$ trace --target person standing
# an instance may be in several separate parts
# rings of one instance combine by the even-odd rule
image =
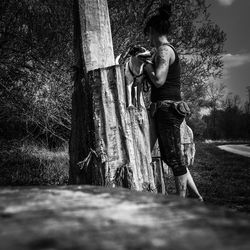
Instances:
[[[149,37],[151,43],[155,48],[156,50],[152,65],[149,63],[144,65],[144,71],[151,83],[151,113],[154,113],[154,121],[162,159],[172,170],[175,177],[175,182],[178,193],[180,197],[186,197],[186,193],[188,178],[190,175],[181,153],[181,147],[180,126],[184,119],[184,116],[177,112],[176,105],[182,101],[180,87],[180,75],[181,71],[180,66],[180,61],[177,53],[174,47],[168,42],[168,36],[170,27],[171,5],[164,5],[159,8],[159,13],[148,20],[144,29],[144,33]]]

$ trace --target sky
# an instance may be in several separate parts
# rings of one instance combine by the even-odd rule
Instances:
[[[226,33],[227,37],[224,47],[223,59],[224,65],[222,82],[226,85],[228,92],[232,92],[234,95],[238,94],[243,102],[248,100],[248,92],[246,88],[248,86],[250,86],[250,0],[207,0],[207,3],[211,5],[209,9],[209,13],[211,14],[211,18],[215,23],[219,25],[222,30]]]

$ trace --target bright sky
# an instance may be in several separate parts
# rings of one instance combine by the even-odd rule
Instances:
[[[233,92],[233,94],[237,94],[241,97],[242,101],[248,100],[248,96],[246,87],[250,85],[250,0],[207,0],[207,3],[211,4],[209,11],[211,14],[211,19],[216,22],[227,35],[227,40],[225,43],[225,52],[223,55],[224,66],[222,82],[227,86],[228,92]]]

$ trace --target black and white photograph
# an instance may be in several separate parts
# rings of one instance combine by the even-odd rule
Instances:
[[[0,250],[197,250],[250,250],[250,16],[250,0],[0,0]]]

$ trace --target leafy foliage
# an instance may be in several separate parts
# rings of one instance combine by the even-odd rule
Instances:
[[[171,23],[172,27],[169,39],[171,43],[175,46],[182,59],[182,78],[184,98],[190,102],[193,107],[200,106],[201,102],[204,98],[206,94],[207,83],[210,78],[220,77],[222,67],[221,54],[223,50],[223,46],[225,39],[225,33],[215,24],[209,19],[208,7],[205,0],[170,0],[172,7],[173,16],[171,18]],[[148,19],[156,13],[157,9],[163,1],[157,0],[145,1],[141,0],[137,1],[125,0],[108,0],[111,16],[111,20],[113,35],[115,53],[116,55],[124,51],[129,47],[138,43],[150,48],[148,40],[143,34],[143,29]]]
[[[68,140],[70,128],[71,105],[70,101],[72,83],[70,69],[73,64],[73,35],[72,0],[1,0],[0,5],[0,97],[0,122],[2,129],[0,133],[10,138],[27,135],[38,136],[50,143]],[[205,94],[207,78],[220,76],[222,64],[220,60],[220,53],[222,52],[225,35],[218,26],[210,21],[208,11],[205,0],[170,0],[173,7],[172,28],[170,40],[177,49],[182,58],[182,72],[183,92],[186,100],[191,103],[193,108],[197,108],[201,104]],[[158,0],[108,0],[111,22],[115,55],[125,51],[130,45],[141,44],[150,49],[150,43],[143,34],[143,28],[147,20],[154,14],[162,1]]]
[[[238,95],[234,96],[232,94],[228,94],[222,106],[222,108],[218,109],[214,107],[210,115],[204,117],[203,119],[206,124],[206,130],[204,131],[204,135],[206,138],[219,139],[250,139],[250,115],[249,110],[245,110],[241,107],[241,103]]]
[[[11,123],[17,123],[16,127],[26,127],[31,134],[40,134],[48,138],[52,135],[65,140],[68,136],[70,125],[70,76],[68,71],[72,60],[72,24],[70,20],[71,14],[71,1],[66,0],[60,1],[58,0],[54,1],[24,0],[20,1],[14,0],[2,0],[1,5],[0,28],[0,93],[1,97],[0,106],[0,114],[1,124],[7,126]],[[23,129],[20,130],[22,135]]]

